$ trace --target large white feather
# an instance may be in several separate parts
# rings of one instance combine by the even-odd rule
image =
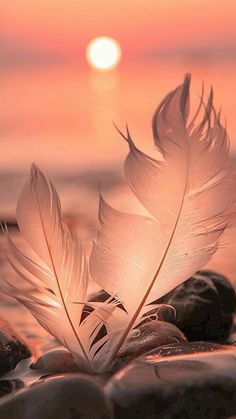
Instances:
[[[120,212],[112,208],[101,196],[99,214],[100,226],[96,243],[94,244],[90,260],[91,273],[96,282],[109,293],[117,296],[127,312],[119,342],[113,350],[113,355],[119,349],[130,331],[150,309],[150,303],[162,296],[187,279],[206,263],[219,246],[219,241],[224,231],[230,223],[235,199],[235,176],[225,172],[229,151],[229,145],[227,133],[213,107],[211,92],[207,105],[204,105],[202,99],[198,110],[192,121],[188,124],[190,75],[186,75],[183,85],[178,87],[163,100],[153,117],[153,131],[155,145],[161,158],[152,159],[137,148],[132,140],[128,130],[126,138],[130,151],[125,163],[125,171],[128,182],[133,192],[150,214],[150,218]],[[205,111],[202,121],[198,122],[200,111],[205,106]]]
[[[27,307],[42,326],[72,352],[74,357],[81,367],[89,370],[94,369],[94,354],[91,350],[94,339],[111,312],[112,306],[105,303],[100,307],[98,303],[93,312],[81,323],[81,318],[86,300],[88,277],[88,267],[83,248],[76,234],[72,232],[62,220],[59,198],[52,184],[48,181],[37,167],[32,166],[31,175],[25,186],[18,203],[17,212],[17,219],[21,234],[25,238],[29,245],[24,255],[14,244],[10,236],[6,233],[8,241],[8,260],[20,278],[16,282],[12,279],[1,281],[1,288],[16,298]]]

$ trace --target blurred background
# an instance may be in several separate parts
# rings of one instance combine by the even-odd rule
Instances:
[[[1,89],[0,112],[1,149],[0,158],[0,218],[15,224],[15,208],[20,191],[33,161],[37,163],[51,178],[59,191],[65,216],[77,225],[80,235],[90,244],[96,233],[96,219],[99,182],[108,200],[121,209],[135,211],[136,205],[125,185],[122,172],[122,165],[128,148],[114,128],[113,120],[122,130],[128,122],[133,137],[139,146],[145,149],[152,142],[151,127],[152,113],[164,95],[181,83],[185,72],[192,72],[192,102],[198,100],[203,80],[207,90],[213,84],[216,106],[227,119],[228,132],[231,138],[232,165],[236,151],[236,9],[235,0],[139,0],[96,0],[64,1],[15,0],[2,2],[0,20],[0,67]],[[90,64],[86,57],[88,44],[100,35],[114,38],[119,45],[122,55],[119,64],[111,70],[102,71],[97,68],[90,56]],[[234,231],[225,240],[230,244],[216,255],[209,266],[236,278],[235,248]]]

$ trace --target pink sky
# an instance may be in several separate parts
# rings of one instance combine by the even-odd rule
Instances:
[[[169,51],[173,49],[192,49],[211,48],[220,50],[234,48],[236,36],[236,7],[235,0],[166,0],[137,0],[133,1],[121,0],[82,0],[71,2],[63,0],[49,0],[45,1],[37,0],[14,0],[14,2],[6,1],[1,5],[1,26],[2,48],[9,54],[17,53],[18,49],[26,53],[32,50],[70,56],[76,57],[82,55],[87,44],[91,38],[104,34],[112,36],[120,42],[123,48],[124,54],[134,55],[142,52]]]

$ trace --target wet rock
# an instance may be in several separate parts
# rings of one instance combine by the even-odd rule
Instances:
[[[210,271],[200,271],[194,276],[186,281],[159,301],[167,303],[173,306],[176,311],[176,317],[172,322],[181,329],[189,341],[202,340],[220,342],[225,341],[229,335],[233,320],[233,315],[236,305],[236,297],[235,292],[229,281],[223,276]]]
[[[234,315],[233,325],[232,326],[229,338],[227,339],[227,343],[230,344],[235,345],[236,347],[236,315]]]
[[[114,404],[116,416],[123,419],[134,417],[138,419],[155,418],[167,419],[171,418],[178,419],[201,419],[205,418],[224,419],[236,414],[236,349],[232,346],[213,344],[206,342],[184,342],[184,343],[168,345],[153,351],[149,354],[141,357],[133,361],[111,378],[105,387],[105,391]]]
[[[131,335],[123,345],[119,352],[113,365],[113,371],[117,369],[143,354],[145,354],[151,350],[159,347],[166,344],[176,343],[186,341],[186,339],[184,335],[177,327],[170,323],[156,320],[157,321],[150,321],[140,326],[139,328],[135,329]]]
[[[64,376],[59,375],[48,378],[30,387],[19,391],[13,396],[7,396],[0,401],[0,418],[23,419],[72,419],[108,419],[113,418],[111,404],[100,387],[85,375],[75,374],[68,374]]]
[[[75,372],[79,372],[79,367],[75,362],[70,352],[65,349],[61,348],[62,349],[54,349],[44,354],[40,357],[34,362],[29,367],[34,370],[39,370],[45,372],[56,373]]]
[[[228,343],[232,345],[236,346],[236,333],[232,333],[234,334],[231,334],[228,340]]]
[[[12,370],[17,364],[22,359],[30,357],[31,353],[26,343],[22,338],[12,327],[7,321],[0,317],[0,376]]]
[[[224,309],[224,313],[227,314],[232,314],[236,309],[236,296],[235,291],[232,285],[228,279],[224,276],[215,272],[206,270],[202,270],[198,273],[206,277],[210,277],[213,283],[221,296],[222,304]]]
[[[0,397],[13,392],[24,387],[24,385],[22,381],[17,379],[13,379],[7,380],[0,380]]]
[[[196,342],[185,342],[184,344],[164,345],[151,351],[146,355],[150,356],[155,355],[155,358],[160,357],[158,358],[165,357],[171,357],[179,355],[193,355],[210,352],[219,351],[230,351],[233,349],[228,345],[224,345],[217,343],[202,341]]]
[[[177,343],[187,340],[184,335],[177,327],[170,323],[156,320],[157,321],[151,321],[140,326],[140,327],[133,331],[134,332],[124,344],[119,353],[120,356],[130,356],[132,359],[150,351],[150,350],[166,344]]]

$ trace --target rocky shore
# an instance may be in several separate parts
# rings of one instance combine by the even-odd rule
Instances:
[[[31,356],[31,351],[26,340],[22,339],[3,318],[0,323],[0,418],[13,419],[74,419],[78,418],[89,419],[121,418],[202,419],[226,419],[236,415],[236,324],[235,317],[236,299],[235,292],[228,279],[211,271],[199,271],[196,275],[158,301],[165,306],[158,312],[158,319],[150,311],[150,320],[144,322],[122,347],[111,371],[100,376],[88,375],[80,372],[71,355],[65,348],[57,347],[38,356]],[[101,292],[95,297],[99,302],[106,298],[105,292]]]

